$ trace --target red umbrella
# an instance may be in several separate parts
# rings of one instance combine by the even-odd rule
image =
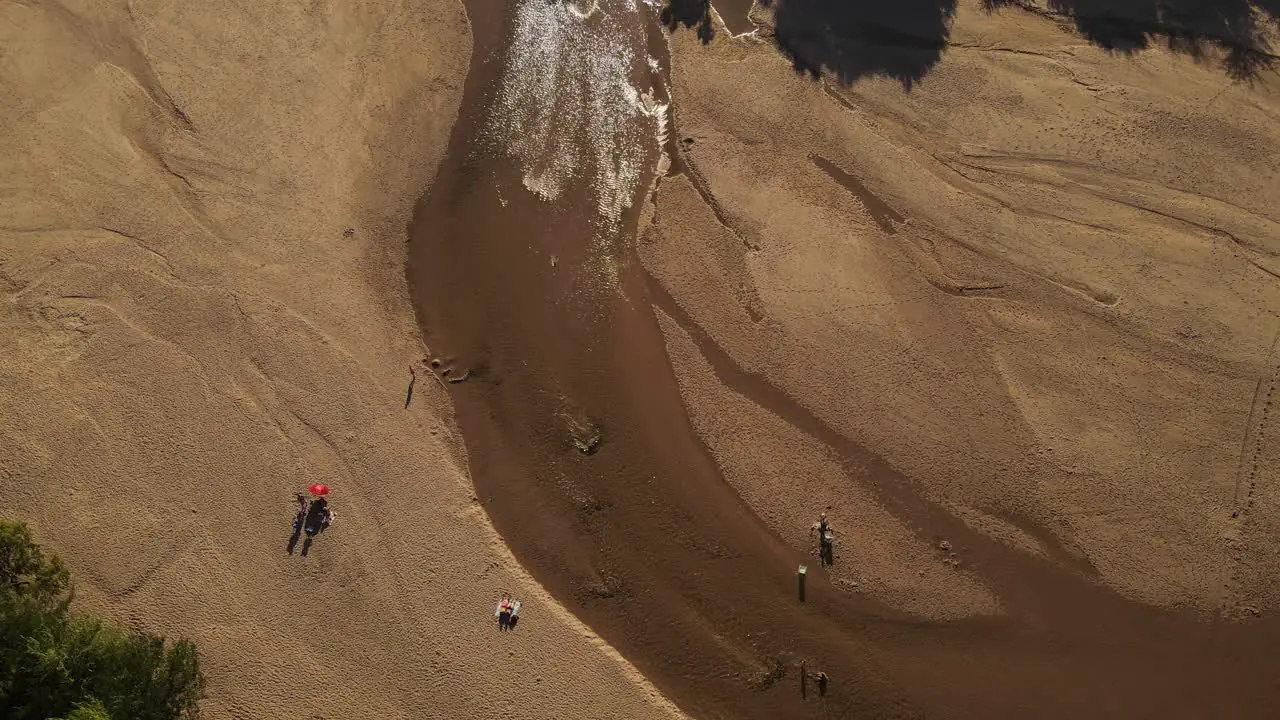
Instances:
[[[312,495],[327,495],[329,491],[328,485],[318,483],[310,486],[309,490]]]

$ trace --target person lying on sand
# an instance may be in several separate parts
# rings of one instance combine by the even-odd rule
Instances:
[[[509,594],[504,594],[498,604],[495,611],[495,615],[498,619],[499,630],[504,631],[510,629],[513,610],[513,604]]]
[[[499,629],[504,631],[509,630],[514,630],[518,622],[521,603],[519,600],[514,600],[509,593],[503,595],[495,609],[495,617],[498,619]]]

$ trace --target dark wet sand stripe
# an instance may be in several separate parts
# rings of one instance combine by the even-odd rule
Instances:
[[[478,494],[517,557],[550,591],[622,652],[681,707],[705,718],[822,717],[817,696],[801,700],[795,671],[800,661],[833,677],[827,717],[1083,717],[1271,717],[1256,712],[1280,706],[1269,649],[1261,632],[1210,626],[1133,603],[1055,564],[1017,552],[970,530],[887,464],[858,447],[768,382],[742,371],[627,251],[622,293],[599,295],[580,280],[590,267],[591,203],[579,194],[550,207],[521,191],[499,203],[493,180],[517,182],[516,168],[486,154],[476,137],[500,63],[508,6],[503,0],[468,1],[476,43],[461,114],[436,182],[419,204],[412,226],[408,280],[429,347],[473,372],[470,381],[450,386]],[[651,301],[688,330],[723,382],[831,446],[844,460],[852,481],[862,483],[925,538],[945,535],[1012,611],[1010,618],[941,624],[920,621],[832,588],[814,567],[805,605],[795,599],[795,567],[810,559],[775,537],[724,481],[686,416]],[[599,450],[584,456],[571,442],[581,427],[600,430]]]
[[[863,206],[882,230],[890,235],[898,231],[894,224],[903,222],[904,218],[862,183],[858,178],[827,159],[817,155],[811,155],[810,158],[818,168],[822,170],[852,194]]]

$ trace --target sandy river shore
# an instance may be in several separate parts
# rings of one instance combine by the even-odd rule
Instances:
[[[78,607],[199,643],[209,677],[208,718],[799,718],[820,717],[1273,718],[1280,701],[1271,661],[1280,635],[1280,450],[1273,403],[1280,376],[1280,100],[1274,3],[1119,3],[905,0],[888,6],[804,0],[677,2],[665,16],[654,3],[418,0],[252,6],[226,0],[0,0],[0,515],[24,520],[74,571]],[[327,482],[338,518],[305,558],[285,553],[294,491]],[[825,510],[838,530],[834,567],[818,568],[808,526]],[[490,613],[503,591],[525,601],[518,631],[500,635]],[[796,565],[810,565],[806,603],[796,600]],[[829,673],[824,697],[800,672]]]
[[[663,717],[671,707],[597,636],[563,610],[516,564],[475,500],[445,392],[425,373],[405,409],[411,367],[425,356],[404,284],[405,229],[413,203],[433,178],[457,111],[471,49],[466,17],[458,3],[443,1],[284,4],[134,2],[0,2],[0,293],[0,513],[30,521],[39,541],[66,557],[76,578],[77,604],[132,624],[197,640],[209,675],[208,718],[470,718]],[[285,555],[294,493],[314,482],[331,484],[337,519],[305,558]],[[525,600],[519,632],[499,635],[492,622],[492,605],[504,590]]]

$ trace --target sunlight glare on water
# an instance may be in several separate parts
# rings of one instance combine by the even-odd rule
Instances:
[[[656,146],[667,130],[667,106],[655,99],[654,92],[635,87],[636,79],[653,77],[646,50],[646,22],[654,11],[647,0],[519,0],[507,59],[485,135],[519,164],[525,188],[551,203],[584,184],[595,206],[602,231],[618,231],[625,210],[633,204],[646,164],[656,157]]]

